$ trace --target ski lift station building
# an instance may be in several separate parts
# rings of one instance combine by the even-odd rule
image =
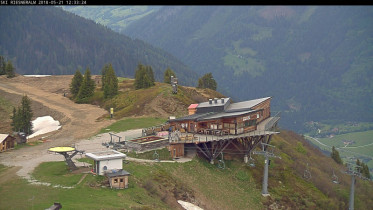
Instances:
[[[94,160],[93,168],[93,172],[99,175],[105,175],[106,172],[110,172],[113,170],[118,170],[123,169],[123,159],[125,159],[126,155],[120,152],[113,150],[107,150],[109,151],[104,151],[89,153],[84,154],[89,158]]]

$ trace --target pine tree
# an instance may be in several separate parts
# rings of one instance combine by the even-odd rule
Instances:
[[[93,96],[95,88],[95,84],[94,80],[91,79],[91,74],[89,68],[87,68],[85,72],[83,80],[76,98],[76,100],[78,103],[82,103],[87,102],[88,98],[92,96]]]
[[[175,73],[169,68],[167,68],[164,74],[164,83],[165,83],[171,84],[171,76],[172,76],[176,77]]]
[[[104,98],[111,98],[118,94],[118,79],[113,68],[111,64],[109,64],[106,69],[105,72],[105,82],[103,83],[104,85]],[[105,67],[104,68],[105,70]]]
[[[135,84],[134,82],[135,89],[147,88],[155,85],[154,80],[155,82],[154,75],[152,68],[149,66],[145,66],[141,64],[139,64],[136,70],[135,75]]]
[[[371,177],[368,165],[366,164],[364,164],[363,167],[363,176],[364,176],[369,179],[371,179]]]
[[[15,77],[15,68],[13,66],[12,62],[9,60],[6,65],[5,70],[5,72],[7,76],[7,78],[11,78]]]
[[[109,67],[109,65],[105,65],[102,70],[101,73],[101,84],[102,82],[101,86],[102,84],[101,90],[104,90],[106,75],[106,73]]]
[[[135,81],[134,83],[135,89],[139,89],[143,88],[143,82],[144,68],[142,64],[140,63],[137,68],[135,72]]]
[[[149,88],[150,87],[155,85],[155,80],[153,71],[151,66],[146,66],[146,73],[150,81],[148,84],[149,84]]]
[[[17,110],[13,107],[13,116],[11,117],[12,121],[11,125],[13,126],[13,131],[19,132],[20,131],[24,132],[28,135],[32,134],[32,124],[31,120],[33,116],[33,113],[31,109],[31,100],[26,96],[28,95],[24,95],[21,102],[21,106],[19,106]]]
[[[368,164],[366,164],[358,159],[357,158],[356,165],[361,166],[360,171],[361,174],[365,177],[369,179],[371,178],[370,171],[369,172],[369,167],[366,165]]]
[[[73,98],[77,98],[76,97],[80,89],[81,83],[82,85],[83,77],[83,76],[79,70],[76,70],[76,71],[70,85],[70,91],[73,96]]]
[[[0,75],[5,75],[6,74],[5,70],[6,66],[6,63],[4,57],[0,55]]]
[[[21,125],[24,131],[27,135],[30,135],[32,132],[32,124],[31,120],[33,116],[33,113],[31,109],[31,101],[26,95],[22,97],[21,106],[22,113],[21,115],[22,119],[22,123]]]
[[[335,148],[333,145],[332,149],[331,158],[334,159],[335,162],[339,164],[342,164],[343,163],[340,157],[339,153]]]
[[[13,129],[13,131],[17,131],[16,132],[20,131],[21,126],[20,125],[20,121],[21,123],[19,112],[20,114],[20,109],[18,106],[18,111],[19,109],[18,113],[17,110],[14,106],[13,108],[13,113],[12,118],[11,116],[12,121],[11,125]]]
[[[208,88],[214,90],[218,89],[217,88],[217,84],[215,80],[212,75],[212,73],[208,73],[203,76],[204,77],[199,78],[198,83],[197,89],[198,88]]]

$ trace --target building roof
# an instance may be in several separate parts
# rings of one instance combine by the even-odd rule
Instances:
[[[188,109],[197,108],[197,106],[200,104],[191,104],[188,108]]]
[[[106,160],[118,159],[122,159],[126,157],[126,155],[120,152],[113,150],[109,150],[107,151],[103,151],[91,153],[86,153],[85,155],[90,158],[97,161]]]
[[[0,134],[0,143],[2,143],[9,135],[10,134]]]
[[[230,100],[230,98],[219,98],[218,100],[217,98],[217,102],[216,104],[214,99],[212,99],[212,101],[211,105],[209,101],[207,102],[203,102],[198,104],[198,108],[213,107],[219,106],[223,106],[227,104]],[[223,104],[221,99],[225,100],[224,101]]]
[[[168,121],[181,121],[192,120],[196,120],[200,118],[205,117],[207,116],[216,114],[216,112],[209,112],[207,113],[201,113],[197,114],[189,115],[182,117],[170,120]]]
[[[240,111],[252,109],[252,107],[253,107],[271,98],[272,97],[266,97],[264,98],[256,99],[252,100],[239,102],[235,103],[231,103],[227,108],[225,111],[229,112]]]
[[[197,105],[197,112],[199,108],[203,108],[223,106],[228,105],[222,110],[210,109],[209,108],[207,112],[203,113],[198,113],[174,119],[168,121],[199,121],[216,119],[221,118],[231,117],[243,115],[258,111],[258,110],[253,109],[253,107],[271,98],[272,97],[266,97],[264,98],[263,98],[234,103],[230,103],[230,98],[224,98],[224,103],[222,103],[221,99],[217,99],[218,102],[216,104],[213,99],[212,105],[208,103],[210,102],[205,102],[198,104]],[[190,107],[195,104],[192,104]]]
[[[130,173],[122,169],[118,169],[120,170],[112,170],[111,172],[107,172],[106,175],[106,176],[110,177],[114,177],[123,176],[130,175]]]
[[[221,118],[231,117],[238,116],[246,114],[257,111],[255,110],[247,110],[249,111],[233,112],[224,112],[214,113],[214,114],[199,118],[199,119],[196,120],[198,121],[209,120]]]

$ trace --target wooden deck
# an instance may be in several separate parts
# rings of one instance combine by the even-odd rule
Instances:
[[[170,137],[170,143],[197,143],[195,144],[209,142],[213,141],[228,140],[240,138],[252,137],[259,136],[266,136],[276,134],[280,133],[279,132],[267,130],[270,128],[278,121],[279,117],[271,117],[258,124],[257,126],[257,130],[250,132],[241,134],[231,135],[233,134],[223,135],[216,135],[202,134],[192,133],[184,132],[186,133],[177,132],[173,132]]]

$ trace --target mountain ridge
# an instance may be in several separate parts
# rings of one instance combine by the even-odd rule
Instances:
[[[181,84],[195,85],[198,74],[182,63],[170,54],[158,48],[152,46],[140,40],[131,38],[113,31],[108,28],[89,20],[65,11],[60,8],[47,6],[33,7],[23,6],[25,7],[1,7],[0,12],[1,20],[0,27],[6,29],[0,35],[0,54],[11,60],[16,68],[17,73],[24,74],[72,74],[78,69],[84,71],[88,66],[93,74],[100,74],[103,67],[106,63],[111,63],[116,71],[118,76],[133,77],[136,68],[139,63],[152,66],[156,80],[163,81],[163,73],[169,66],[177,75],[184,78],[179,80]]]
[[[372,98],[373,86],[369,81],[373,79],[371,68],[373,64],[373,44],[372,37],[373,7],[323,6],[210,6],[206,7],[194,6],[167,6],[129,25],[124,32],[130,36],[144,40],[170,52],[195,69],[203,73],[212,72],[218,83],[218,90],[225,94],[243,100],[269,94],[279,99],[273,104],[275,109],[283,112],[283,126],[300,132],[305,131],[304,123],[310,121],[336,120],[343,121],[371,121],[373,117]]]

